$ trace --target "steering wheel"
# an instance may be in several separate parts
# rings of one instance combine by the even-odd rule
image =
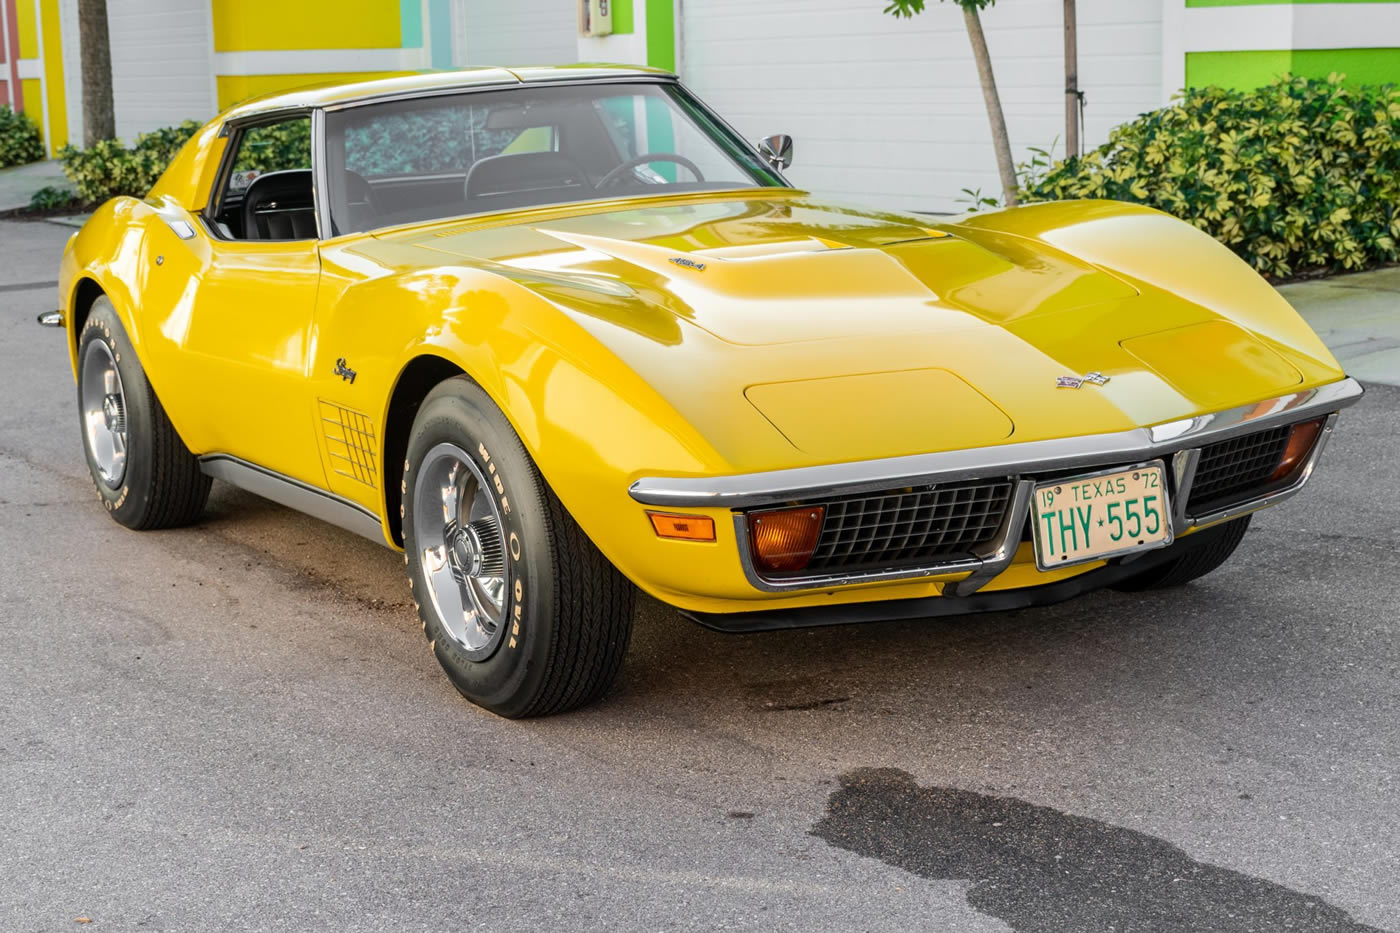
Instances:
[[[695,163],[685,157],[675,153],[646,153],[627,160],[609,172],[596,183],[595,187],[601,189],[614,183],[628,170],[653,162],[669,162],[681,165],[692,173],[698,182],[705,182],[703,174]]]

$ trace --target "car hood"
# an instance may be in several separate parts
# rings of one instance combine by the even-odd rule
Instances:
[[[609,209],[590,206],[496,226],[478,221],[387,235],[436,257],[485,266],[531,289],[569,314],[652,384],[738,468],[762,468],[878,457],[1115,430],[1182,418],[1284,393],[1305,379],[1287,350],[1221,313],[1096,266],[1032,238],[943,220],[821,203],[798,193],[713,197]],[[1108,380],[1061,388],[1061,377],[1080,377],[1099,372]],[[774,443],[756,443],[760,431]]]

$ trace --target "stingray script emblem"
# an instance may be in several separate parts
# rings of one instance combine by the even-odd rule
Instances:
[[[1070,376],[1061,376],[1057,378],[1056,387],[1062,388],[1080,389],[1085,383],[1101,386],[1107,384],[1111,378],[1095,371],[1089,373],[1082,377]]]

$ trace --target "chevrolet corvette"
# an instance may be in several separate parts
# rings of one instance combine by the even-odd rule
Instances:
[[[714,629],[733,632],[1001,610],[1058,602],[1101,587],[1140,590],[1180,585],[1218,568],[1240,544],[1254,512],[1287,500],[1310,480],[1339,415],[1362,391],[1279,293],[1226,248],[1195,228],[1144,206],[1101,201],[1058,202],[946,218],[848,205],[813,196],[785,180],[793,141],[777,135],[752,145],[669,74],[638,68],[579,66],[408,75],[283,92],[234,106],[195,134],[146,197],[108,201],[67,244],[60,266],[60,308],[43,322],[67,328],[85,454],[100,501],[116,522],[136,530],[194,523],[216,478],[402,550],[415,604],[434,655],[464,697],[507,718],[544,715],[582,706],[608,690],[626,653],[638,589]]]

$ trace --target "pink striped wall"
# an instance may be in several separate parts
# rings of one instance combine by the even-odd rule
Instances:
[[[0,86],[0,104],[10,105],[16,110],[23,110],[23,98],[18,74],[19,42],[15,0],[0,0],[0,16],[4,17],[9,39],[7,48],[0,47],[0,66],[9,80]]]

